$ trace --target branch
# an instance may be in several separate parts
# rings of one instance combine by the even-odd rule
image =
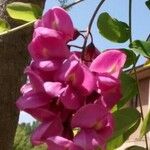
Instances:
[[[90,35],[93,22],[99,10],[105,1],[106,0],[101,0],[101,1],[96,8],[91,19],[87,28],[87,32],[85,37],[85,41],[84,41],[82,55],[82,59],[84,59],[85,48],[86,46],[89,35]]]

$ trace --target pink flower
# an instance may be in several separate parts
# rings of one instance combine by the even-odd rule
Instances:
[[[77,38],[81,33],[74,28],[71,19],[65,10],[58,7],[54,7],[44,14],[42,18],[35,23],[35,29],[33,34],[33,38],[28,47],[29,52],[32,58],[32,63],[24,70],[28,77],[28,81],[21,89],[22,96],[17,100],[17,107],[22,110],[28,113],[41,122],[41,123],[35,130],[32,135],[31,140],[34,145],[38,145],[45,142],[48,146],[48,150],[96,150],[98,149],[105,150],[107,141],[112,135],[114,127],[114,121],[110,111],[117,103],[121,98],[121,87],[119,77],[120,73],[122,70],[126,60],[126,55],[122,50],[113,49],[100,53],[96,48],[92,42],[85,49],[84,57],[82,59],[82,52],[75,52],[77,51],[70,52],[70,48],[68,42]],[[77,134],[73,135],[74,127],[79,129]]]
[[[28,46],[29,52],[33,59],[36,60],[47,60],[53,58],[65,58],[69,56],[69,50],[64,40],[64,39],[63,35],[59,32],[55,30],[42,27],[39,27],[35,29],[33,38],[31,42]]]
[[[90,70],[96,73],[96,74],[98,81],[98,88],[100,91],[101,96],[101,100],[105,106],[109,109],[110,109],[120,100],[122,95],[121,92],[120,82],[118,78],[119,78],[120,72],[121,72],[126,60],[126,54],[123,52],[119,50],[111,49],[113,50],[108,50],[104,52],[103,52],[98,56],[93,61],[90,66]]]
[[[125,63],[126,59],[126,54],[122,51],[113,49],[109,49],[111,50],[108,50],[104,52],[103,52],[98,56],[94,59],[90,67],[90,70],[99,74],[99,73],[101,74],[102,73],[106,73],[116,78],[118,78],[119,75]]]
[[[55,7],[51,9],[45,13],[41,20],[38,20],[35,24],[35,28],[41,27],[45,27],[50,29],[54,29],[54,30],[62,32],[64,35],[64,40],[68,41],[72,39],[74,35],[74,29],[72,21],[70,17],[67,12],[63,9],[59,7]]]
[[[91,94],[96,88],[96,79],[93,73],[89,70],[87,66],[79,62],[80,61],[76,59],[71,56],[70,57],[70,58],[64,62],[64,63],[61,67],[61,68],[58,72],[58,79],[67,83],[73,87],[77,90],[81,92],[83,96]]]
[[[85,150],[97,150],[98,148],[105,149],[106,143],[112,134],[114,126],[114,122],[112,116],[102,104],[96,103],[98,104],[89,104],[85,106],[80,108],[74,115],[72,118],[72,127],[76,127],[80,128],[80,129],[79,133],[75,136],[74,141],[75,144],[79,146]]]

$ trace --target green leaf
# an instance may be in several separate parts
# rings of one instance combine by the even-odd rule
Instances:
[[[114,138],[112,138],[112,139],[108,141],[107,146],[107,150],[113,150],[121,146],[124,142],[123,135],[119,135],[121,136],[118,136]]]
[[[10,29],[10,25],[4,20],[0,19],[0,32],[2,32],[6,31]]]
[[[121,135],[126,132],[134,126],[140,118],[140,114],[136,109],[132,108],[125,108],[114,112],[113,114],[115,121],[115,130],[113,135],[112,138],[114,138]]]
[[[14,19],[21,20],[28,22],[33,21],[40,17],[42,14],[42,9],[37,5],[29,3],[18,2],[14,2],[9,4],[6,6],[6,9],[10,17]]]
[[[107,150],[113,150],[119,147],[126,142],[126,141],[133,132],[134,134],[134,132],[138,127],[140,123],[140,119],[138,119],[136,123],[124,133],[116,137],[111,138],[108,142],[107,146]]]
[[[131,50],[126,49],[122,49],[122,51],[124,51],[126,53],[127,57],[127,59],[124,67],[127,68],[134,64],[136,61],[136,54]]]
[[[126,150],[145,150],[145,148],[144,147],[136,146],[132,146],[125,149]]]
[[[122,107],[130,100],[132,100],[133,97],[138,94],[137,84],[135,79],[130,76],[129,74],[123,73],[121,75],[121,87],[123,96],[122,97],[120,101],[118,102],[117,107],[117,108],[121,108]]]
[[[150,0],[147,0],[145,3],[148,8],[150,9]]]
[[[101,14],[100,13],[97,24],[100,34],[106,38],[107,39],[114,42],[121,43],[125,42],[129,39],[130,35],[130,30],[129,26],[125,23],[117,20],[118,19],[111,18],[111,16],[107,13],[105,12]]]
[[[133,126],[127,130],[128,131],[124,133],[124,140],[127,140],[131,134],[135,132],[139,126],[141,121],[141,118],[139,118],[135,123],[134,125],[133,123]]]
[[[146,133],[150,131],[150,111],[149,111],[145,118],[143,124],[142,122],[142,127],[140,133],[140,137],[142,138]]]
[[[131,48],[136,52],[137,52],[142,55],[146,57],[150,58],[150,41],[144,41],[136,40],[132,42],[129,46]]]

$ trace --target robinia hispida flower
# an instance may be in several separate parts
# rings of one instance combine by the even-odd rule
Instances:
[[[28,47],[29,52],[32,58],[31,64],[25,69],[25,72],[29,78],[29,81],[21,88],[22,96],[18,99],[17,104],[18,108],[30,114],[42,123],[35,130],[32,135],[31,140],[34,145],[38,145],[46,142],[48,146],[48,150],[95,150],[100,149],[105,150],[107,141],[112,135],[115,124],[113,117],[110,111],[113,107],[120,99],[122,95],[121,92],[119,76],[126,61],[126,56],[124,52],[120,50],[112,49],[107,50],[101,53],[96,50],[94,55],[94,49],[92,54],[90,49],[90,62],[87,62],[81,59],[81,52],[73,51],[69,50],[68,43],[73,40],[77,31],[74,27],[71,19],[64,9],[56,7],[49,10],[41,19],[36,22],[32,40]],[[77,134],[73,133],[74,129],[77,129]]]

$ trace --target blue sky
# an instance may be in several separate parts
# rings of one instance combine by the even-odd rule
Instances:
[[[133,0],[133,13],[132,20],[133,18],[132,25],[132,32],[133,40],[139,39],[141,40],[145,40],[150,32],[150,10],[146,7],[145,2],[147,0]],[[72,8],[69,12],[70,15],[73,21],[75,27],[80,30],[85,30],[88,24],[94,10],[100,0],[85,0],[85,2],[83,2]],[[106,0],[106,1],[100,10],[98,14],[102,13],[103,12],[107,12],[113,17],[121,21],[128,23],[128,4],[129,0]],[[127,48],[129,43],[129,41],[123,44],[119,44],[111,42],[103,38],[99,33],[96,24],[98,15],[97,15],[92,28],[92,33],[94,37],[94,42],[97,48],[101,51],[110,48]],[[19,122],[29,122],[34,121],[32,120],[34,119],[25,113],[21,113]],[[52,7],[60,4],[55,0],[47,0],[45,7],[45,11],[46,11]],[[141,64],[145,61],[142,57],[139,62],[139,64]],[[78,40],[75,44],[82,44],[82,40]]]

